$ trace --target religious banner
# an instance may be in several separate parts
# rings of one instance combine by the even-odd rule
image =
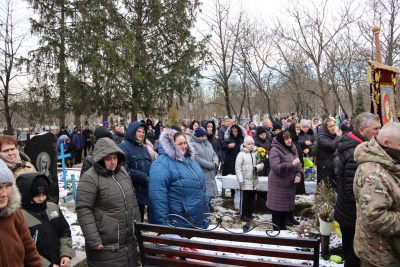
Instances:
[[[368,60],[368,64],[370,65],[369,72],[370,70],[371,84],[370,88],[371,90],[371,111],[378,116],[381,120],[382,126],[389,122],[397,122],[396,95],[396,88],[399,77],[399,69],[395,67],[387,66],[380,63]]]
[[[378,62],[368,60],[369,67],[368,70],[368,81],[370,84],[371,111],[380,118],[382,126],[389,122],[398,122],[397,118],[396,97],[396,88],[399,77],[399,69],[395,67],[389,66],[382,64],[379,39],[379,27],[374,25],[373,30],[375,37]]]

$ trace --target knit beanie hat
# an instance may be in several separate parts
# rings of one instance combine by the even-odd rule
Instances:
[[[305,119],[303,119],[300,121],[301,127],[305,127],[309,128],[309,125],[307,120]]]
[[[256,135],[258,136],[264,133],[266,133],[266,129],[262,126],[257,126],[256,131]]]
[[[195,136],[198,137],[206,135],[207,137],[207,133],[206,131],[203,127],[200,127],[196,128],[195,132]]]
[[[5,183],[9,183],[13,184],[14,182],[14,177],[11,171],[3,160],[0,159],[0,184]]]
[[[246,136],[243,143],[243,147],[245,147],[250,144],[254,144],[254,141],[252,137],[248,136]]]
[[[273,123],[273,127],[272,131],[274,131],[278,129],[282,130],[282,126],[279,122],[275,122]]]
[[[111,139],[112,140],[113,140],[113,136],[112,135],[107,127],[101,126],[103,127],[99,127],[95,130],[94,134],[95,138],[96,141],[100,139],[100,138],[107,137]]]
[[[48,182],[45,178],[41,176],[37,176],[33,182],[31,188],[30,192],[32,198],[42,193],[48,195],[49,191],[49,186]]]

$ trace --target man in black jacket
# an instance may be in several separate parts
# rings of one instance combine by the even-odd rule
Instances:
[[[93,133],[89,128],[88,124],[87,126],[86,124],[85,127],[83,131],[82,130],[82,135],[83,135],[85,139],[84,152],[84,157],[86,157],[89,149],[90,149],[91,145],[91,136]]]
[[[344,136],[338,145],[338,155],[340,160],[339,173],[339,177],[337,177],[337,193],[338,193],[335,211],[335,218],[340,225],[342,236],[342,246],[345,263],[344,267],[351,266],[360,266],[360,261],[354,253],[353,242],[355,232],[356,214],[356,204],[353,189],[353,182],[355,173],[357,169],[358,165],[354,160],[354,152],[356,147],[362,143],[370,140],[373,136],[377,136],[381,127],[380,121],[375,114],[365,112],[356,117],[355,124],[355,130]]]

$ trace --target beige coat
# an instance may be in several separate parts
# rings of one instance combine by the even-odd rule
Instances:
[[[29,173],[36,172],[36,171],[35,167],[31,164],[30,159],[25,153],[21,152],[19,152],[21,160],[21,163],[16,166],[12,171],[14,176],[14,180],[16,180],[18,176],[24,173]]]

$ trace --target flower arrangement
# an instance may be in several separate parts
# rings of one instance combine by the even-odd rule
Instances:
[[[334,209],[336,204],[335,193],[334,189],[330,188],[329,184],[326,184],[322,181],[317,187],[317,193],[318,193],[315,197],[314,205],[313,205],[312,209],[316,216],[316,222],[318,222],[318,216],[322,220],[326,222],[333,222],[334,220]]]
[[[260,163],[264,162],[267,157],[268,153],[268,151],[261,147],[258,147],[256,153],[256,164],[260,164]],[[253,172],[252,182],[254,183],[258,178],[258,173],[255,169]]]
[[[334,220],[334,207],[333,207],[328,203],[322,203],[319,210],[318,209],[318,213],[317,213],[321,220],[325,221],[326,222],[333,222]]]
[[[268,153],[268,151],[261,147],[258,147],[256,153],[256,164],[258,164],[262,162],[264,162],[267,157]]]

